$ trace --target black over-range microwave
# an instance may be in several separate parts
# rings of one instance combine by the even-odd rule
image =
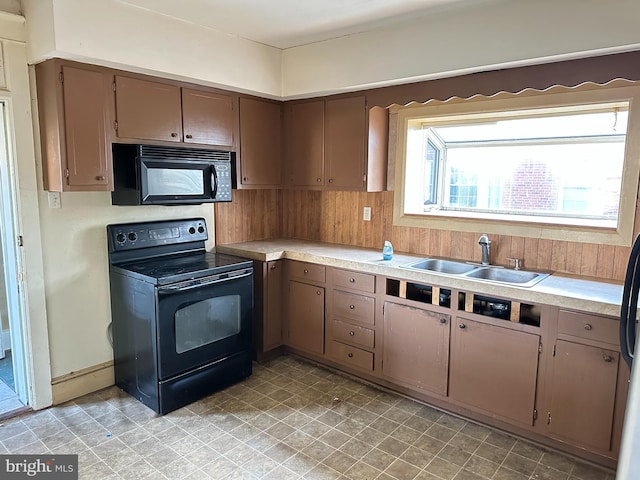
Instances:
[[[232,173],[231,152],[180,147],[113,143],[114,190],[112,196],[112,205],[178,205],[220,202],[230,202],[232,198]]]

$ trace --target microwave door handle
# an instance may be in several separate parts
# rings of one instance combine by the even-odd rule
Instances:
[[[217,172],[216,171],[215,165],[211,165],[211,173],[212,193],[212,198],[216,198],[217,194],[218,184]]]

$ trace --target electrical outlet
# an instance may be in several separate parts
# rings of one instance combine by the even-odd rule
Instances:
[[[363,220],[366,221],[370,221],[371,219],[371,207],[364,207],[363,210]]]
[[[60,194],[59,192],[55,192],[49,191],[48,194],[48,202],[49,208],[53,209],[57,209],[61,208],[61,199]]]

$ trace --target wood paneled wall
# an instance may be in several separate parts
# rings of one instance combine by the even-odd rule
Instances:
[[[234,201],[229,204],[215,204],[216,244],[284,237],[381,249],[385,240],[391,240],[395,251],[421,255],[480,261],[480,250],[477,241],[482,232],[462,232],[421,228],[393,226],[393,192],[372,193],[292,190],[234,190]],[[619,281],[623,281],[630,249],[626,247],[529,238],[506,235],[490,235],[492,242],[492,263],[508,265],[508,257],[521,258],[525,269],[538,269]],[[372,207],[372,221],[365,222],[361,217],[364,206]]]

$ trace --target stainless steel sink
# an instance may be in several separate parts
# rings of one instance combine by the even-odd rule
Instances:
[[[402,266],[404,267],[419,270],[423,270],[441,273],[458,275],[467,273],[477,268],[476,266],[465,263],[439,259],[425,259],[414,263]]]
[[[449,260],[426,258],[401,266],[409,269],[469,278],[491,282],[524,287],[531,287],[551,274],[543,273],[520,270],[515,270],[509,269],[499,266],[484,266]]]
[[[489,281],[528,287],[537,283],[548,276],[548,273],[542,273],[507,269],[499,267],[486,267],[474,269],[465,275],[466,277]]]

